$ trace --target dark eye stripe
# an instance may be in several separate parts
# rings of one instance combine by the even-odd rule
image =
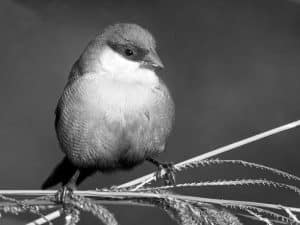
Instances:
[[[149,51],[145,49],[138,47],[132,44],[121,44],[110,42],[108,42],[108,44],[111,48],[119,53],[125,57],[131,60],[136,61],[140,61],[144,59],[145,55],[147,55]],[[132,55],[128,55],[127,56],[126,51],[129,50],[133,52],[133,54]]]

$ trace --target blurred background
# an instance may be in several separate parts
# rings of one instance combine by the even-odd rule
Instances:
[[[283,0],[208,0],[182,1],[94,0],[1,0],[0,5],[0,70],[0,144],[0,189],[37,189],[63,156],[58,146],[54,130],[54,109],[65,84],[70,68],[88,42],[106,26],[118,22],[133,22],[148,28],[156,37],[159,47],[159,53],[166,67],[162,74],[172,93],[176,104],[176,124],[172,135],[169,140],[167,151],[159,159],[176,162],[181,161],[221,146],[289,122],[300,119],[300,106],[299,102],[300,80],[300,2]],[[267,165],[300,175],[299,152],[300,142],[300,129],[294,129],[219,156],[225,159],[241,159]],[[211,188],[194,189],[189,192],[202,197],[206,197],[279,203],[300,207],[300,202],[296,194],[288,192],[249,187]],[[115,206],[110,208],[122,225],[141,224],[171,225],[176,224],[158,209],[137,207]],[[204,180],[268,177],[259,171],[243,169],[237,166],[212,166],[207,168],[192,170],[183,174],[178,180],[184,177],[191,181]],[[104,175],[100,173],[86,180],[80,189],[89,189],[120,184],[154,170],[153,166],[146,163],[131,171]],[[28,215],[18,217],[5,214],[0,224],[25,224],[36,217]],[[93,216],[84,213],[79,224],[100,224]],[[246,224],[257,224],[243,219]],[[63,224],[58,219],[54,224]]]

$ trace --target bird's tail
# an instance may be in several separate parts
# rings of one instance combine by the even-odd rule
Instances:
[[[42,189],[46,189],[55,185],[61,183],[64,185],[68,183],[68,182],[72,177],[75,173],[77,169],[67,158],[68,157],[64,157],[64,158],[56,167],[50,175],[42,185]]]

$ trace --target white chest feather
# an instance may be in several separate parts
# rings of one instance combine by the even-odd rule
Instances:
[[[154,71],[140,66],[141,62],[132,61],[127,59],[107,46],[103,50],[100,56],[99,71],[105,72],[105,74],[117,82],[134,83],[138,83],[152,86],[158,84],[158,79]]]
[[[96,112],[99,110],[105,110],[107,114],[113,117],[125,111],[129,112],[151,104],[156,99],[152,90],[160,84],[158,77],[153,70],[141,67],[139,62],[132,61],[127,59],[107,46],[102,51],[96,68],[96,72],[88,74],[86,74],[77,80],[74,85],[74,89],[81,90],[78,93],[81,99],[81,104],[85,105],[85,111],[90,112]]]
[[[99,115],[99,113],[105,113],[108,119],[115,120],[122,119],[125,114],[136,113],[136,112],[145,110],[149,107],[156,102],[157,94],[155,94],[154,87],[156,86],[147,86],[137,83],[117,82],[113,80],[107,78],[99,77],[94,74],[85,76],[79,85],[81,90],[79,94],[81,100],[79,102],[84,109],[85,113],[92,115]]]

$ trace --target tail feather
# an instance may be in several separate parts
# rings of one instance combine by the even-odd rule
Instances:
[[[51,187],[57,184],[61,183],[64,185],[68,183],[68,182],[72,177],[75,173],[77,169],[67,158],[68,157],[64,157],[64,158],[56,167],[50,175],[42,185],[42,189],[46,189]]]

